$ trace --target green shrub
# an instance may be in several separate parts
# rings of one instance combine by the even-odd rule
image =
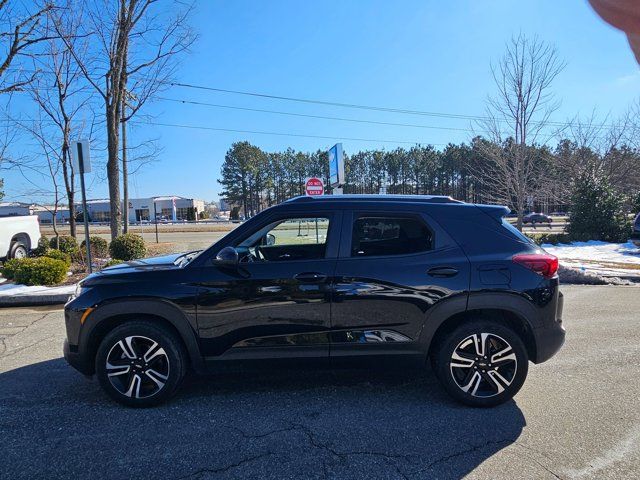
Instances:
[[[597,240],[612,242],[627,242],[631,232],[631,225],[623,209],[622,196],[616,193],[606,178],[586,175],[577,179],[572,196],[572,209],[569,220],[568,232],[572,240],[582,241]]]
[[[126,233],[115,238],[111,243],[109,247],[109,251],[112,258],[127,261],[144,257],[146,253],[146,247],[143,238],[139,235],[131,233]]]
[[[104,238],[97,236],[90,236],[90,248],[92,256],[96,258],[103,258],[107,257],[109,252],[108,243]],[[85,241],[83,240],[80,245],[80,249],[84,252],[86,252]]]
[[[33,255],[36,256],[41,256],[45,254],[50,247],[50,244],[49,240],[45,235],[41,235],[36,248],[32,250]]]
[[[56,247],[56,239],[57,238],[53,237],[50,242],[50,248],[57,249],[65,253],[72,254],[78,250],[78,245],[77,240],[73,237],[65,235],[58,236],[58,247]]]
[[[39,257],[35,258],[24,258],[18,260],[14,273],[14,282],[27,285],[55,285],[60,283],[66,278],[68,268],[66,263],[60,260],[47,257]]]
[[[571,239],[569,235],[565,233],[527,233],[526,235],[534,241],[537,245],[547,244],[570,243]]]
[[[102,268],[106,268],[124,263],[122,260],[116,259],[112,259],[108,261],[102,266]]]
[[[50,258],[62,261],[66,264],[68,269],[71,265],[71,255],[62,251],[54,249],[48,249],[42,257]]]
[[[9,259],[3,263],[1,271],[3,277],[9,280],[11,280],[15,277],[15,273],[19,265],[20,259]]]

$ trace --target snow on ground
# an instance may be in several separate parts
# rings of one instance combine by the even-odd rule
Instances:
[[[76,286],[74,285],[67,285],[55,287],[37,286],[27,286],[19,284],[7,283],[2,283],[0,286],[0,297],[5,296],[36,295],[74,294]]]
[[[590,241],[586,242],[575,242],[568,244],[560,244],[556,245],[546,244],[541,245],[547,252],[558,257],[562,265],[567,267],[576,268],[585,272],[592,273],[608,277],[614,276],[626,278],[632,278],[640,280],[640,248],[630,242],[624,243],[611,243],[599,241]]]

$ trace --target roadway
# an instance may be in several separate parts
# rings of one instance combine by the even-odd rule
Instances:
[[[106,399],[95,381],[86,380],[60,358],[64,333],[63,314],[59,308],[0,309],[0,435],[2,446],[2,477],[16,479],[51,478],[164,478],[181,479],[280,478],[409,479],[442,478],[502,479],[624,479],[640,477],[640,384],[637,379],[640,366],[640,296],[637,287],[564,286],[567,343],[558,355],[545,364],[531,366],[527,382],[514,401],[490,410],[466,408],[448,400],[429,371],[282,370],[256,373],[220,374],[207,378],[190,378],[171,403],[147,410],[125,409]]]

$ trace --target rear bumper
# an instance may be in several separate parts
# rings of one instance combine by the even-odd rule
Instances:
[[[534,330],[534,335],[536,339],[536,358],[532,360],[536,363],[541,363],[547,361],[557,353],[563,345],[565,340],[566,332],[561,323],[549,328],[542,328]]]
[[[563,302],[564,298],[561,292],[558,292],[558,299],[556,307],[556,313],[554,321],[539,328],[533,330],[536,343],[536,358],[533,359],[534,363],[542,363],[554,356],[560,349],[564,343],[566,335],[566,331],[563,326],[562,322]]]
[[[83,374],[88,376],[92,375],[93,371],[92,365],[89,364],[83,356],[72,348],[66,338],[63,345],[63,354],[65,359],[70,365]]]

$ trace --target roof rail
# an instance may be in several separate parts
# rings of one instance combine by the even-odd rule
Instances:
[[[293,203],[313,201],[367,201],[414,202],[437,203],[465,203],[459,200],[456,200],[449,196],[437,195],[413,195],[387,194],[383,195],[371,194],[347,194],[345,195],[302,196],[294,197],[285,201],[287,203]]]

